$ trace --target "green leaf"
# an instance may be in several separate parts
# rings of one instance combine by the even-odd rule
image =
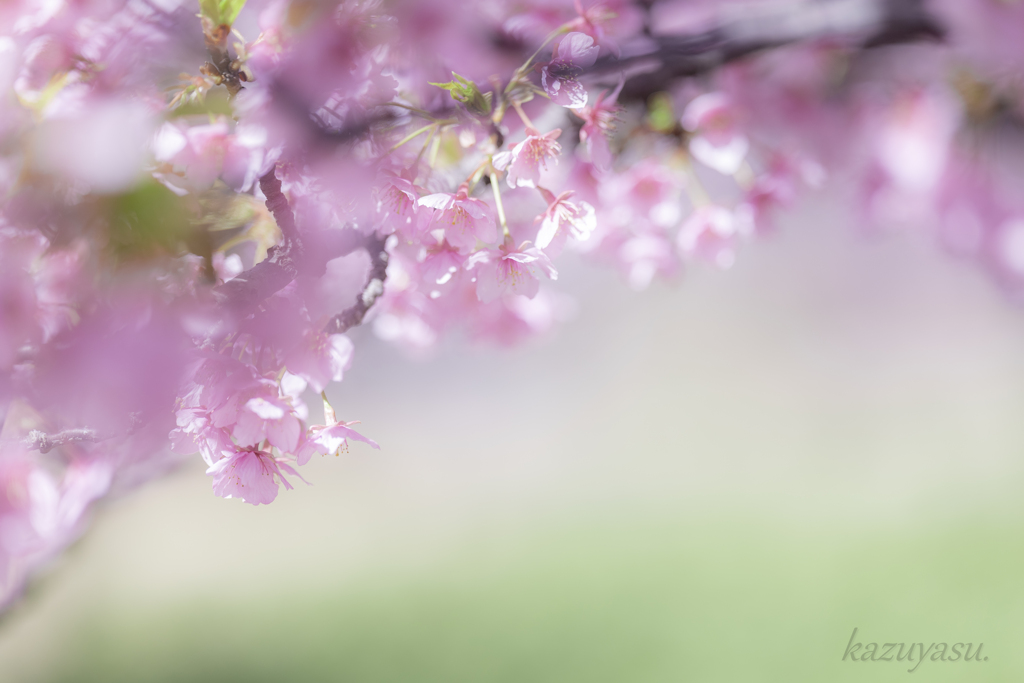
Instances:
[[[200,13],[211,20],[216,25],[226,25],[230,26],[235,20],[245,4],[246,0],[199,0]]]
[[[430,84],[448,91],[454,100],[463,104],[471,112],[480,116],[487,116],[491,113],[493,93],[482,93],[474,82],[464,78],[453,72],[452,74],[455,80],[445,83],[430,83]]]
[[[647,107],[647,123],[654,131],[665,133],[669,133],[675,129],[677,119],[674,109],[671,95],[665,92],[654,93],[648,100]]]
[[[152,180],[147,180],[132,190],[112,199],[109,228],[109,246],[118,258],[128,260],[152,257],[158,254],[178,254],[181,245],[190,241],[192,231],[189,216],[183,200],[162,185]]]

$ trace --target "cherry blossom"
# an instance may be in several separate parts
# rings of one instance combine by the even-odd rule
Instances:
[[[540,287],[539,276],[544,275],[553,280],[557,278],[557,273],[547,256],[538,248],[524,243],[517,248],[508,236],[496,251],[484,250],[476,252],[467,261],[466,268],[476,272],[477,294],[481,301],[489,302],[504,294],[516,294],[532,298],[536,296]]]
[[[506,179],[509,187],[536,187],[540,179],[541,170],[547,169],[549,161],[556,160],[561,151],[561,147],[557,140],[561,133],[561,129],[556,129],[542,135],[537,130],[527,127],[527,138],[508,151],[502,152],[494,156],[494,164],[497,169],[507,171]]]
[[[557,254],[569,234],[576,240],[585,241],[590,237],[596,226],[595,208],[585,201],[569,202],[574,193],[570,190],[562,193],[557,197],[544,188],[538,188],[548,204],[548,208],[540,218],[541,227],[536,239],[536,247],[552,252],[549,247],[554,246],[553,256]]]
[[[341,381],[345,371],[351,366],[354,347],[350,339],[342,334],[329,335],[314,331],[307,331],[300,342],[291,350],[286,360],[289,371],[305,380],[315,391],[322,391],[328,383]]]
[[[600,93],[593,104],[581,108],[576,112],[585,121],[580,130],[580,141],[585,145],[591,160],[595,165],[603,170],[610,169],[612,162],[612,155],[609,145],[609,137],[613,129],[619,107],[615,104],[624,82],[624,80],[610,95],[607,90]]]
[[[541,82],[552,102],[574,109],[583,107],[587,104],[588,94],[578,79],[585,69],[593,65],[597,58],[599,51],[592,37],[580,32],[572,32],[563,37],[557,44],[551,61],[541,69]]]
[[[735,261],[735,252],[738,240],[745,232],[749,232],[749,227],[733,213],[721,206],[710,205],[699,207],[681,227],[677,239],[677,245],[684,256],[695,256],[706,260],[723,269],[731,267]]]
[[[253,505],[268,504],[274,501],[282,483],[289,490],[293,488],[285,477],[285,473],[301,477],[285,460],[273,457],[268,451],[254,450],[240,450],[227,455],[208,468],[207,473],[213,476],[213,490],[216,495],[226,498],[238,498]]]
[[[418,204],[434,211],[427,225],[427,230],[435,228],[443,230],[444,238],[451,245],[464,252],[472,251],[476,246],[478,241],[485,243],[494,243],[497,239],[497,230],[490,207],[482,200],[467,196],[467,185],[461,185],[455,194],[441,193],[429,195],[419,199]]]
[[[297,452],[297,460],[299,465],[305,465],[315,452],[324,455],[337,455],[340,451],[348,451],[348,440],[352,439],[364,442],[376,449],[380,448],[378,444],[372,440],[365,437],[350,427],[357,422],[339,422],[330,426],[316,425],[311,427],[306,439]]]
[[[785,230],[785,209],[831,182],[834,210],[856,218],[859,229],[881,233],[891,225],[931,235],[940,247],[984,271],[1009,297],[1024,298],[1024,204],[1019,197],[1023,3],[979,0],[883,3],[849,0],[825,22],[809,21],[825,0],[765,4],[755,12],[737,0],[644,3],[622,0],[495,3],[248,0],[194,3],[127,1],[2,3],[0,17],[0,605],[8,605],[34,573],[82,533],[94,502],[162,475],[187,458],[205,461],[217,495],[266,505],[310,457],[352,447],[356,458],[378,445],[326,410],[324,424],[312,424],[305,399],[345,380],[358,344],[392,343],[421,358],[453,335],[506,347],[542,335],[572,314],[576,304],[549,284],[568,254],[614,269],[637,291],[702,262],[728,269],[740,250]]]
[[[724,174],[733,174],[740,168],[749,148],[749,142],[736,121],[736,111],[726,95],[722,93],[709,93],[698,96],[691,102],[683,113],[681,121],[683,127],[694,134],[689,144],[689,149],[698,161]]]

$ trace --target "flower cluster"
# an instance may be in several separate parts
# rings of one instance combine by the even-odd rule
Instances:
[[[141,0],[87,0],[41,3],[15,0],[0,7],[0,554],[0,606],[35,568],[76,537],[94,500],[131,488],[198,452],[219,496],[269,504],[315,454],[337,454],[355,440],[378,447],[336,416],[325,391],[350,367],[355,347],[346,332],[364,322],[382,339],[423,354],[454,330],[507,346],[546,332],[572,308],[557,288],[557,261],[574,257],[613,267],[636,290],[694,267],[731,268],[748,243],[772,232],[777,211],[837,176],[866,226],[914,225],[933,230],[948,249],[977,261],[1014,293],[1024,292],[1024,218],[1013,157],[1024,113],[1021,75],[1024,4],[985,0],[914,2],[892,22],[875,0],[855,0],[825,23],[786,21],[787,3],[767,3],[756,12],[733,0],[527,0],[469,3],[452,0],[199,0]],[[325,424],[310,423],[309,398],[324,402]],[[764,32],[800,25],[781,36]]]

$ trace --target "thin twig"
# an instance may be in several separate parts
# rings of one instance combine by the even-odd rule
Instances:
[[[44,454],[55,448],[72,443],[101,441],[95,430],[87,428],[78,428],[76,429],[68,429],[52,434],[48,434],[40,430],[31,430],[22,442],[24,446],[30,450],[38,450]]]

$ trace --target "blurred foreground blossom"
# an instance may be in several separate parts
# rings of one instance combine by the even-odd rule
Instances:
[[[1024,208],[1020,196],[1024,4],[989,0],[793,0],[788,2],[576,0],[537,2],[209,0],[86,0],[79,2],[9,2],[0,6],[0,602],[7,606],[32,574],[79,536],[96,501],[134,488],[196,454],[205,461],[215,495],[269,504],[312,457],[379,445],[336,415],[325,393],[358,359],[352,329],[366,322],[379,338],[422,356],[453,332],[506,346],[546,333],[574,312],[574,303],[556,288],[561,259],[581,258],[613,267],[637,291],[706,263],[723,270],[741,263],[742,249],[772,233],[776,214],[833,178],[866,228],[897,226],[933,231],[940,245],[987,270],[1013,297],[1024,294]],[[307,400],[318,393],[325,402],[325,424],[311,424]]]

